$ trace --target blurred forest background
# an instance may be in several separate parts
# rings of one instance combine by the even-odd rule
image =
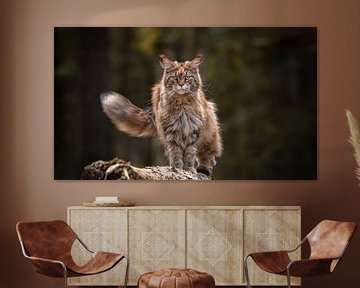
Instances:
[[[111,90],[124,95],[141,108],[150,106],[150,88],[161,79],[162,72],[157,55],[164,53],[174,60],[183,61],[192,59],[199,51],[204,54],[205,60],[200,69],[207,97],[217,103],[224,144],[224,153],[214,170],[214,178],[218,180],[225,179],[317,179],[317,29],[311,27],[299,28],[82,28],[56,27],[54,31],[54,122],[55,126],[54,153],[54,178],[58,180],[65,179],[79,179],[84,167],[97,160],[109,160],[117,156],[139,167],[168,164],[157,138],[135,138],[118,131],[103,113],[99,97],[100,93]]]

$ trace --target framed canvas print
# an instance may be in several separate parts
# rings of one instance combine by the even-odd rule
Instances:
[[[54,34],[54,175],[55,180],[105,179],[174,180],[180,179],[212,180],[313,180],[317,178],[317,31],[316,27],[131,27],[55,27]]]

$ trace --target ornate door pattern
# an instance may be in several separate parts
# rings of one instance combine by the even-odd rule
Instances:
[[[169,268],[185,267],[185,235],[184,231],[185,227],[185,210],[170,210],[142,209],[140,210],[129,210],[129,219],[131,219],[129,227],[129,256],[131,260],[131,266],[129,279],[130,283],[136,283],[141,274],[150,271],[159,270]]]
[[[127,210],[115,209],[110,210],[93,208],[95,209],[68,209],[68,221],[70,225],[89,248],[94,251],[100,251],[115,252],[127,251]],[[107,272],[91,276],[79,277],[73,277],[68,280],[69,285],[84,285],[88,286],[107,285],[112,285],[115,283],[123,283],[126,266],[125,261],[123,261],[111,270]],[[80,264],[85,264],[89,259],[89,254],[77,240],[72,247],[72,254],[75,261]]]
[[[252,252],[286,250],[294,248],[300,243],[301,234],[300,233],[300,210],[287,210],[271,209],[257,210],[248,209],[244,211],[244,249],[245,255]],[[267,273],[261,270],[253,261],[249,261],[249,272],[250,282],[254,285],[287,285],[286,277]],[[301,253],[300,249],[290,256],[294,259],[300,259]],[[293,278],[291,282],[295,285],[300,285],[301,283],[299,278]]]

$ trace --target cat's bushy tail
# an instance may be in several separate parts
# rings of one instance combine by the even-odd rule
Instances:
[[[100,95],[101,103],[104,111],[106,115],[110,118],[113,123],[119,130],[124,132],[133,136],[142,137],[154,136],[157,135],[156,124],[155,126],[154,115],[151,107],[146,109],[142,109],[138,107],[131,103],[128,99],[121,95],[114,92],[107,92]]]

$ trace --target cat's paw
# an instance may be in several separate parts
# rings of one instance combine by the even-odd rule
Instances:
[[[198,173],[201,173],[208,176],[211,176],[212,172],[209,168],[204,165],[199,165],[196,169]]]
[[[196,174],[197,172],[195,168],[193,167],[185,167],[184,170],[185,170],[192,173]]]
[[[177,170],[175,169],[180,169],[180,170],[184,169],[184,165],[182,160],[175,160],[177,161],[173,161],[171,164],[172,167],[175,172]]]
[[[176,167],[172,166],[171,165],[171,169],[172,171],[177,173],[181,170],[183,170]]]

